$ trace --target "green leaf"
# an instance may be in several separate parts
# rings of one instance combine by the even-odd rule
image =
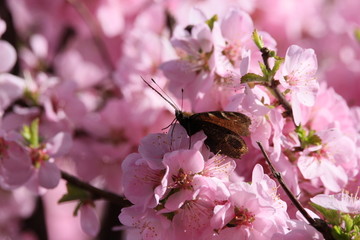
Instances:
[[[218,19],[218,17],[215,13],[215,15],[206,21],[206,23],[212,31],[214,24]]]
[[[341,216],[337,210],[329,209],[323,207],[314,203],[310,203],[311,207],[312,206],[321,213],[324,217],[326,221],[332,225],[340,225],[342,221]]]
[[[67,193],[62,196],[62,197],[58,202],[60,203],[72,201],[78,200],[82,201],[91,200],[91,194],[87,191],[77,187],[69,183],[66,184],[67,189]]]
[[[266,81],[264,77],[256,74],[254,73],[249,73],[245,74],[245,75],[241,77],[241,83],[256,82],[262,82]]]

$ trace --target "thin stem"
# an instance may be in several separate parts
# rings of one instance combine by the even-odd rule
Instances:
[[[69,183],[80,188],[85,190],[89,192],[93,195],[94,199],[104,199],[121,206],[124,207],[130,206],[132,205],[129,201],[122,197],[114,193],[104,190],[95,187],[87,183],[82,181],[75,177],[63,171],[61,171],[61,177]]]
[[[278,100],[279,102],[284,108],[287,114],[288,115],[293,117],[291,104],[288,102],[284,96],[277,87],[279,84],[280,83],[273,78],[272,78],[267,86],[268,88],[272,89],[275,96]],[[262,58],[265,66],[268,72],[271,72],[271,69],[269,63],[270,53],[269,49],[264,47],[265,48],[260,49],[260,50],[262,54]]]
[[[310,216],[302,205],[297,199],[291,191],[283,180],[281,175],[280,173],[276,171],[262,145],[259,141],[257,143],[265,159],[268,164],[273,175],[281,186],[291,201],[300,212],[310,224],[312,226],[318,230],[320,232],[321,232],[326,240],[334,240],[333,236],[331,234],[331,230],[330,228],[324,220],[320,219],[314,219]]]

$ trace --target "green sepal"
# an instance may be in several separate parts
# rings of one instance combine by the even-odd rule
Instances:
[[[356,28],[354,31],[354,35],[355,39],[359,42],[357,43],[360,43],[360,28]]]
[[[66,184],[67,189],[67,193],[62,196],[58,203],[62,203],[72,201],[78,200],[83,201],[87,201],[92,199],[92,198],[91,194],[87,191],[77,187],[69,183]]]
[[[262,76],[258,75],[254,73],[248,73],[244,75],[241,78],[241,83],[258,82],[263,82],[267,80]]]
[[[40,146],[39,129],[39,119],[37,118],[33,120],[30,125],[24,125],[21,131],[21,134],[25,140],[28,145],[32,148],[37,148]]]
[[[258,48],[259,50],[263,48],[264,47],[264,43],[261,36],[258,33],[256,29],[255,28],[252,34],[252,38],[255,44]]]
[[[345,230],[346,232],[350,232],[353,228],[354,226],[354,222],[350,215],[348,214],[344,214],[343,213],[342,218],[345,224]]]
[[[332,236],[337,240],[349,240],[351,239],[344,231],[340,226],[334,226],[332,229]]]
[[[317,134],[316,136],[316,131],[313,130],[307,131],[300,125],[296,127],[295,131],[298,135],[298,137],[301,143],[301,147],[304,149],[307,147],[321,145],[322,141],[320,137]]]
[[[209,27],[212,31],[214,24],[218,19],[218,17],[215,13],[215,15],[210,18],[211,19],[206,20],[206,22],[205,22]]]
[[[25,87],[24,96],[27,101],[27,103],[28,103],[32,106],[39,106],[39,96],[40,96],[39,92],[34,92],[27,88],[26,89]]]

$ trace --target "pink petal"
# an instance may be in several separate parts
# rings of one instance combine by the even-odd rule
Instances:
[[[221,24],[221,29],[224,37],[229,40],[231,41],[235,41],[244,40],[244,37],[249,37],[254,28],[252,20],[250,16],[245,12],[238,9],[232,8],[229,12],[225,17],[223,20]]]
[[[300,171],[304,177],[304,178],[308,179],[312,179],[316,177],[319,177],[323,172],[321,166],[321,162],[317,159],[314,157],[301,156],[298,161],[298,166]]]
[[[3,179],[5,186],[11,188],[20,186],[24,184],[29,180],[33,173],[33,169],[30,158],[28,154],[25,149],[18,144],[14,142],[8,142],[7,147],[7,152],[1,160],[0,174]]]
[[[54,136],[47,144],[46,147],[47,151],[52,157],[56,157],[61,156],[67,153],[70,149],[72,145],[72,139],[70,133],[60,132]]]
[[[3,109],[7,107],[11,102],[20,97],[23,93],[25,88],[24,81],[24,80],[20,78],[10,74],[4,73],[5,74],[0,74],[0,109]]]
[[[37,56],[41,58],[45,58],[47,56],[48,52],[48,43],[45,37],[39,34],[34,34],[30,39],[30,45],[33,51]]]
[[[13,46],[8,43],[8,42],[0,40],[0,72],[6,72],[10,70],[14,65],[16,61],[17,57],[16,51]]]
[[[6,30],[6,24],[4,20],[0,19],[0,37]]]
[[[334,192],[338,192],[342,190],[341,189],[345,187],[345,186],[348,181],[348,177],[346,173],[342,167],[334,165],[333,163],[327,160],[324,160],[321,167],[325,170],[321,176],[320,177],[325,187],[330,190]]]
[[[294,121],[297,126],[300,125],[302,118],[300,103],[299,104],[298,98],[293,95],[292,96],[292,109],[293,117]]]
[[[42,163],[39,170],[39,185],[45,188],[50,189],[55,188],[58,184],[60,180],[61,176],[60,170],[59,169],[56,165],[55,163],[47,161],[46,161]]]
[[[98,218],[94,210],[94,208],[88,205],[83,205],[80,209],[80,222],[82,230],[88,235],[93,237],[97,235],[100,229],[99,219]]]

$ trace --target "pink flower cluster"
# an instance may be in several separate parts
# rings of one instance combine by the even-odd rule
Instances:
[[[263,145],[272,162],[292,191],[307,209],[310,201],[327,208],[358,214],[358,205],[335,208],[341,204],[328,198],[329,194],[338,200],[340,191],[357,192],[360,185],[360,102],[359,96],[360,28],[358,17],[359,1],[346,0],[307,0],[219,1],[169,0],[155,1],[133,0],[51,0],[6,0],[1,6],[8,15],[0,18],[0,194],[2,214],[0,218],[0,238],[36,239],[36,234],[21,231],[22,220],[34,211],[34,200],[41,198],[44,203],[48,237],[52,239],[89,239],[80,230],[93,237],[99,234],[101,216],[106,216],[106,208],[97,195],[74,198],[77,205],[70,205],[70,210],[57,203],[60,198],[69,194],[71,186],[65,187],[63,172],[71,173],[78,180],[126,198],[133,205],[117,211],[127,239],[323,239],[322,235],[302,218],[284,193],[268,175],[269,171],[256,141]],[[241,112],[251,119],[250,136],[244,138],[249,150],[240,160],[211,152],[205,142],[207,136],[201,131],[189,137],[182,125],[174,123],[166,132],[161,131],[174,120],[174,109],[141,79],[155,79],[159,91],[182,110],[191,112],[226,111]],[[72,218],[74,209],[80,213],[80,220]]]
[[[248,239],[270,239],[275,232],[285,232],[286,222],[289,218],[286,209],[286,203],[277,197],[276,183],[265,174],[261,165],[256,165],[253,170],[251,184],[239,180],[234,172],[236,164],[234,160],[224,156],[211,154],[204,144],[206,136],[201,133],[193,135],[190,140],[182,126],[175,124],[168,134],[152,134],[144,138],[139,147],[139,153],[130,154],[124,161],[122,167],[124,172],[123,176],[125,196],[135,205],[123,209],[119,217],[120,221],[124,224],[135,228],[134,235],[140,234],[142,239],[182,239],[186,238],[195,239],[236,239],[241,238]]]

